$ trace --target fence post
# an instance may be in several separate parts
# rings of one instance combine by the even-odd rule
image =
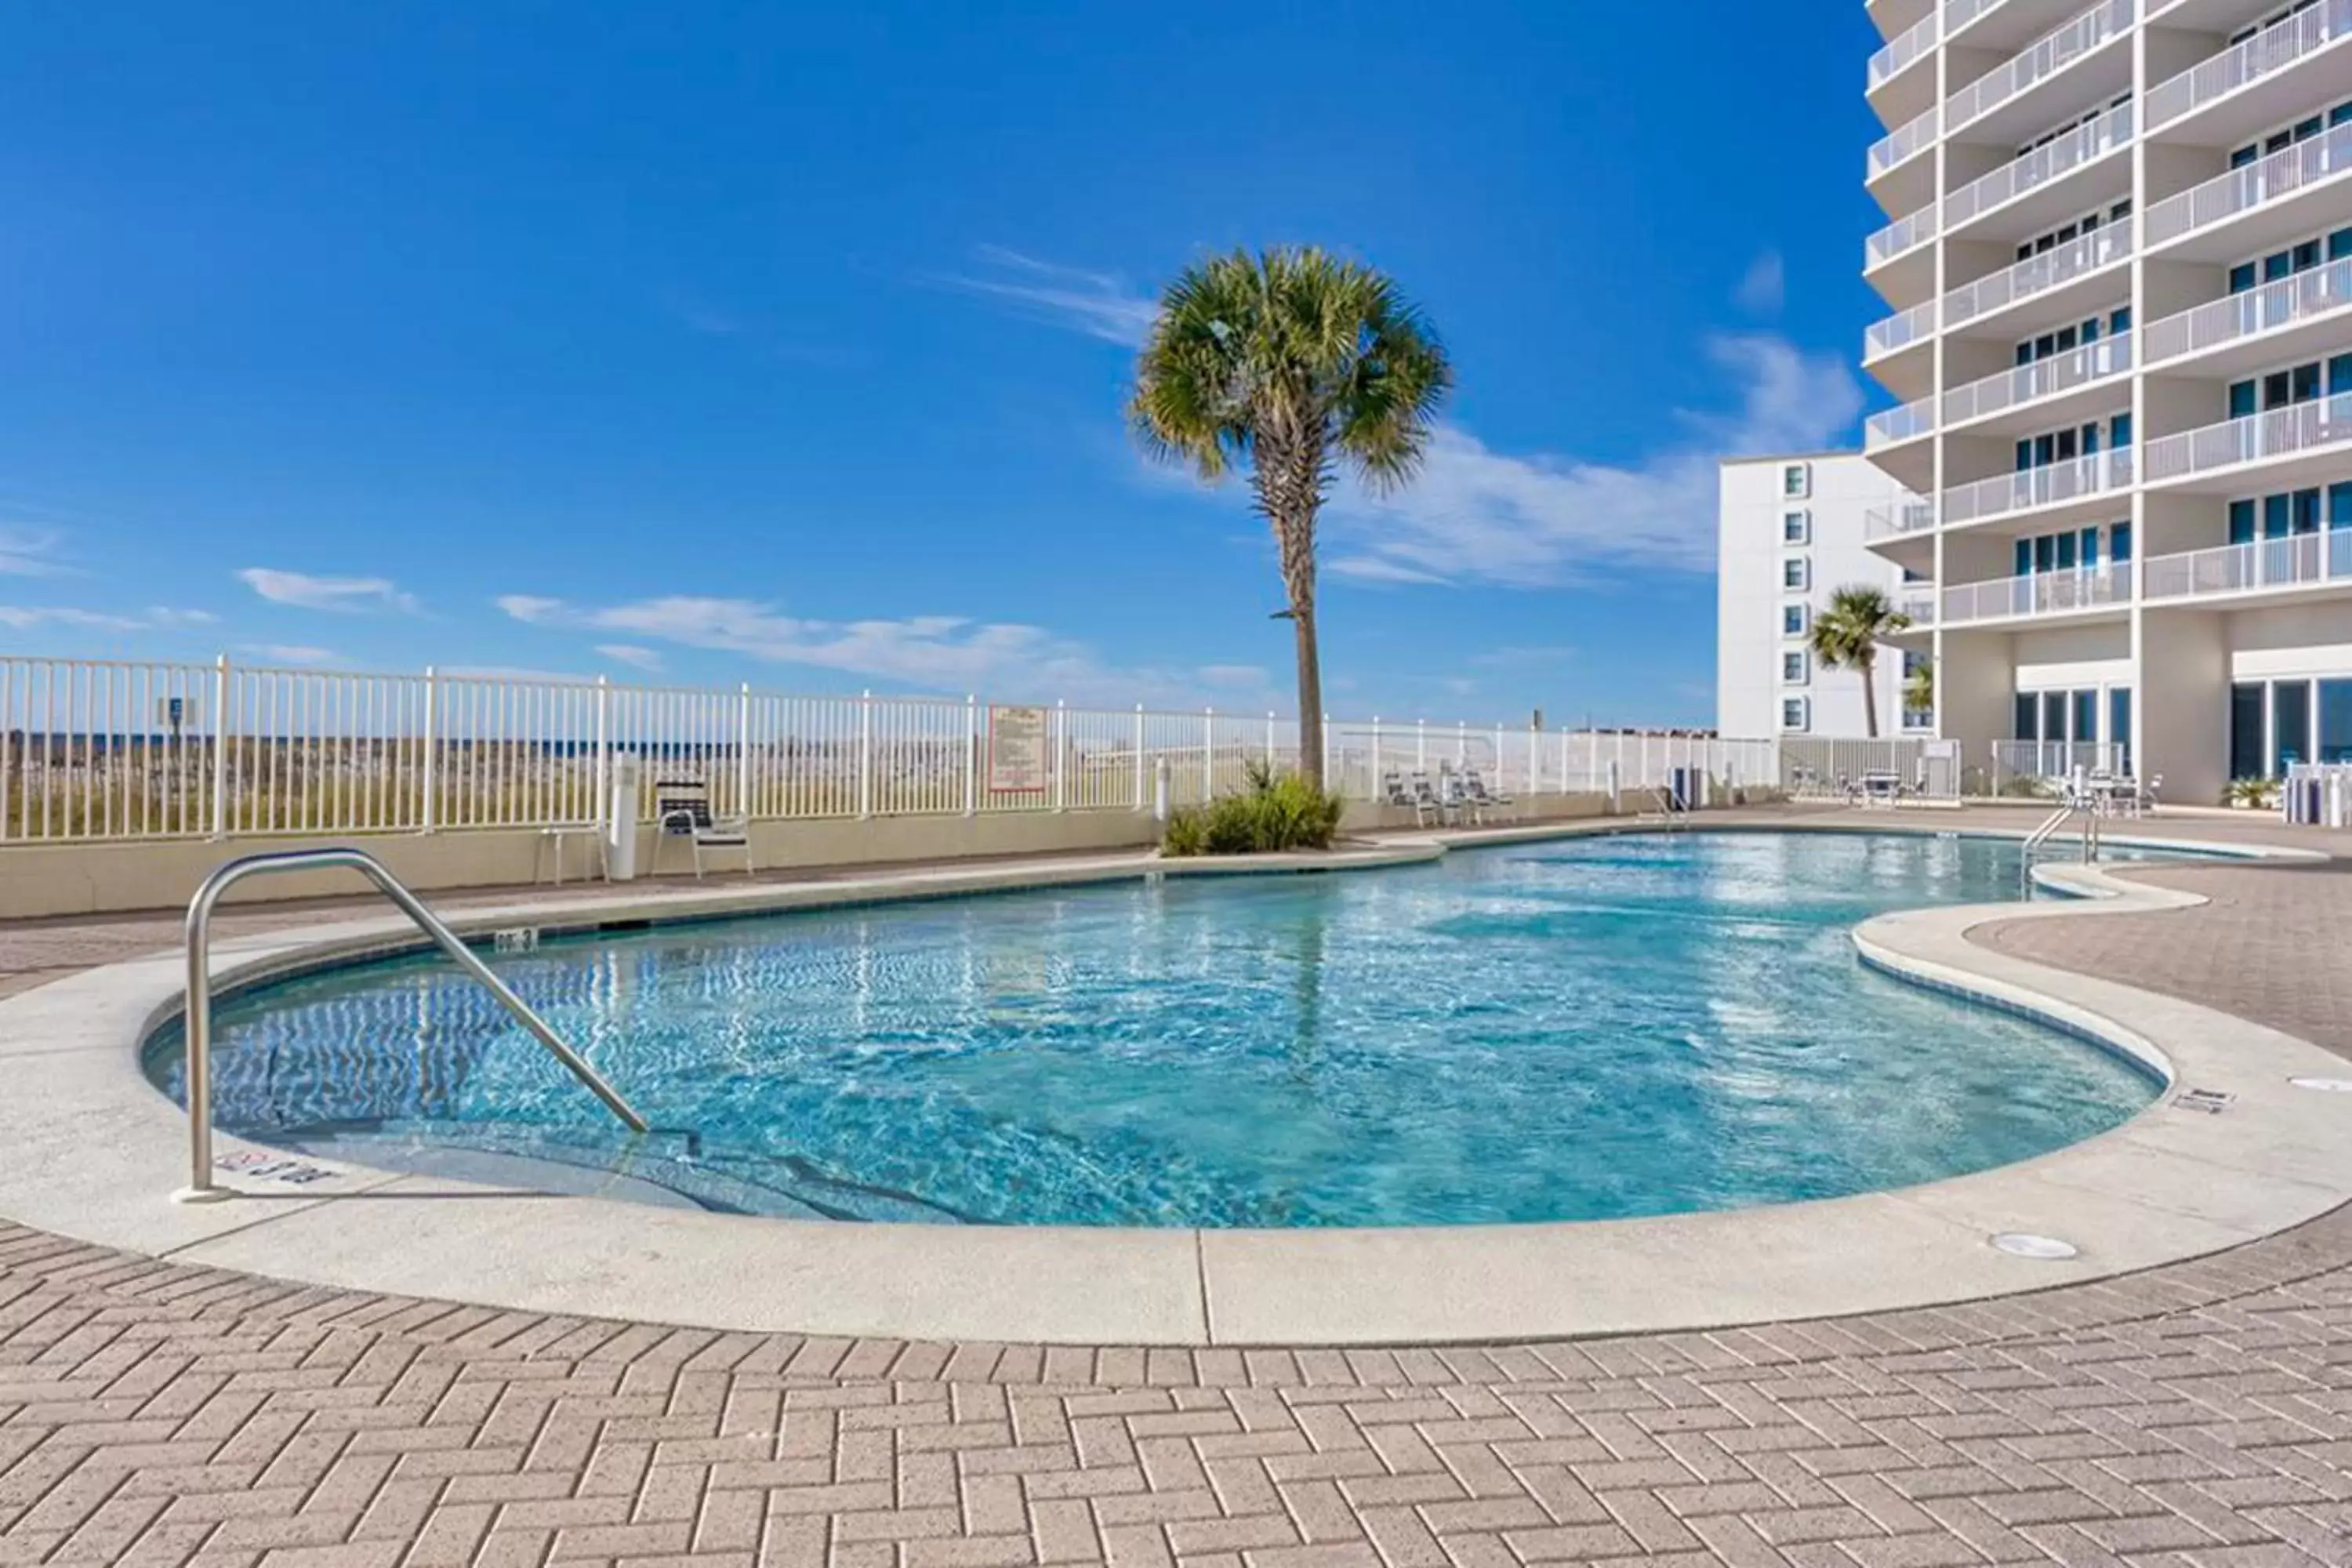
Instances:
[[[1052,809],[1057,813],[1066,810],[1066,772],[1067,724],[1066,700],[1057,700],[1053,716],[1052,753]]]
[[[1269,710],[1266,718],[1265,749],[1266,764],[1271,770],[1276,761],[1276,712]]]
[[[1145,756],[1146,738],[1146,720],[1144,705],[1139,701],[1135,710],[1133,780],[1134,809],[1139,813],[1147,807],[1147,786]]]
[[[1458,720],[1456,754],[1454,761],[1457,772],[1466,765],[1466,721]]]
[[[1540,794],[1540,731],[1531,719],[1528,733],[1528,792],[1531,798]]]
[[[1214,711],[1213,707],[1204,709],[1204,737],[1203,745],[1204,765],[1203,786],[1202,800],[1203,804],[1213,798],[1215,751],[1214,733]]]
[[[1332,792],[1331,774],[1331,723],[1330,717],[1327,711],[1323,716],[1319,737],[1321,771],[1327,792]],[[1304,760],[1302,743],[1301,763],[1303,767]]]
[[[435,667],[427,666],[423,673],[425,684],[422,731],[423,758],[421,771],[422,800],[418,831],[428,834],[436,831],[437,817],[437,796],[439,768],[436,737],[437,713],[437,680]]]
[[[1425,772],[1427,768],[1426,738],[1426,722],[1424,719],[1417,719],[1415,722],[1416,752],[1416,770]]]
[[[593,791],[587,817],[593,821],[601,814],[608,814],[610,809],[609,796],[611,785],[610,763],[609,682],[604,674],[597,677],[594,712],[594,731]]]
[[[969,818],[976,814],[980,739],[976,694],[967,694],[965,743],[962,814]]]
[[[210,837],[216,840],[226,838],[228,831],[227,787],[228,775],[230,665],[226,654],[217,656],[215,673],[212,775]]]
[[[1504,741],[1504,727],[1498,722],[1495,729],[1494,743],[1496,781],[1496,788],[1499,791],[1507,791],[1507,773]]]
[[[752,775],[751,744],[751,690],[747,681],[740,686],[739,693],[737,732],[738,754],[738,796],[735,806],[736,814],[747,819],[752,815]]]
[[[1371,791],[1375,799],[1381,799],[1385,795],[1383,761],[1381,752],[1381,721],[1375,714],[1370,723]]]
[[[870,818],[872,803],[872,695],[868,690],[861,693],[860,709],[858,774],[858,816],[860,819]]]

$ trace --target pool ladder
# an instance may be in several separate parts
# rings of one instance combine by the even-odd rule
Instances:
[[[180,1203],[215,1202],[235,1194],[214,1181],[211,1116],[211,1027],[210,924],[215,907],[230,887],[250,876],[302,870],[348,868],[362,873],[429,939],[481,985],[634,1132],[647,1132],[649,1125],[601,1075],[488,967],[467,944],[373,856],[355,848],[339,847],[265,853],[240,858],[221,866],[204,881],[190,902],[186,918],[185,1074],[190,1128],[190,1184],[172,1194]]]
[[[2070,790],[2063,803],[2029,834],[2023,843],[2024,855],[2023,879],[2030,895],[2035,854],[2062,832],[2076,816],[2081,818],[2081,859],[2086,865],[2097,863],[2102,851],[2101,809],[2095,798],[2077,795]]]

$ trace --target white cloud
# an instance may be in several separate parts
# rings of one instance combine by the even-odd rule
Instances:
[[[1263,679],[1252,687],[1241,678],[1255,667],[1213,664],[1188,670],[1106,668],[1086,646],[1035,626],[940,616],[844,621],[807,619],[786,615],[772,605],[738,598],[675,595],[602,606],[577,605],[540,595],[509,594],[495,601],[509,616],[533,626],[619,634],[639,639],[730,653],[768,663],[804,667],[951,694],[978,693],[1006,699],[1064,700],[1081,705],[1194,705],[1213,689],[1222,703],[1241,697],[1248,707],[1268,707],[1276,698]]]
[[[1194,672],[1196,678],[1202,685],[1214,688],[1241,688],[1257,689],[1268,689],[1272,685],[1267,672],[1262,666],[1213,664],[1201,667]]]
[[[1047,262],[1003,247],[982,246],[976,251],[987,271],[946,275],[935,280],[944,285],[1004,301],[1031,315],[1079,331],[1105,342],[1135,348],[1144,342],[1156,312],[1156,300],[1136,289],[1123,277]]]
[[[108,631],[181,630],[211,623],[216,618],[205,612],[156,607],[142,613],[106,612],[69,606],[23,606],[0,605],[0,626],[21,631],[50,626]]]
[[[1738,391],[1731,413],[1683,413],[1693,437],[1627,464],[1592,462],[1549,454],[1520,456],[1496,451],[1459,426],[1440,426],[1422,472],[1408,488],[1384,498],[1349,490],[1334,497],[1327,530],[1333,574],[1371,581],[1552,586],[1616,574],[1659,570],[1705,572],[1715,563],[1718,460],[1727,456],[1822,448],[1847,431],[1863,408],[1862,389],[1841,359],[1806,353],[1776,334],[1720,335],[1707,343],[1708,355]]]
[[[419,613],[422,605],[414,595],[400,590],[391,580],[380,577],[329,577],[264,567],[247,567],[236,575],[260,596],[274,603],[311,609],[346,613],[358,613],[388,610],[409,614]]]
[[[0,527],[0,575],[50,576],[66,574],[68,569],[53,557],[59,537],[50,531],[32,532]]]
[[[315,646],[264,643],[239,645],[239,650],[273,664],[301,666],[326,666],[343,662],[343,657],[333,650]]]
[[[648,670],[658,671],[664,668],[663,657],[658,650],[636,645],[610,643],[595,645],[594,651],[604,658]]]
[[[1754,315],[1771,315],[1781,310],[1786,300],[1786,270],[1784,259],[1778,250],[1766,250],[1752,262],[1736,289],[1734,299],[1740,308]]]

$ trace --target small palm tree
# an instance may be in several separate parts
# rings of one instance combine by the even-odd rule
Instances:
[[[1907,714],[1931,714],[1935,706],[1935,679],[1933,664],[1923,661],[1911,670],[1906,678],[1903,692],[1904,706]]]
[[[1864,584],[1852,584],[1834,590],[1829,606],[1814,619],[1809,642],[1815,658],[1824,668],[1852,668],[1862,676],[1868,737],[1876,739],[1879,729],[1875,700],[1874,671],[1879,642],[1911,626],[1911,619],[1895,608],[1883,590]]]
[[[1385,493],[1411,479],[1425,452],[1435,410],[1453,383],[1451,363],[1432,328],[1389,279],[1370,268],[1310,247],[1234,252],[1190,267],[1167,287],[1140,356],[1129,413],[1139,441],[1157,459],[1187,464],[1209,482],[1246,463],[1256,505],[1274,532],[1297,649],[1301,773],[1319,789],[1322,782],[1322,709],[1316,621],[1316,525],[1337,467],[1343,464],[1374,492]]]

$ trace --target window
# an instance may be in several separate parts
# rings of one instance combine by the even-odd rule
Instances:
[[[2095,742],[2098,738],[2098,693],[2095,690],[2078,690],[2071,693],[2073,739],[2078,742]]]
[[[2133,526],[2129,521],[2120,521],[2110,525],[2108,535],[2109,558],[2116,564],[2129,563],[2133,557]]]
[[[1905,692],[1907,697],[1912,679],[1921,672],[1931,668],[1930,655],[1916,650],[1903,650],[1902,673]],[[1906,702],[1902,716],[1903,727],[1909,730],[1929,729],[1934,725],[1933,708],[1912,708]]]
[[[1810,729],[1810,699],[1798,697],[1783,700],[1781,706],[1781,729],[1790,731],[1803,731]]]
[[[2116,748],[2116,767],[2118,773],[2128,772],[2128,749],[2132,741],[2132,688],[2116,686],[2108,691],[2108,742]]]
[[[1803,603],[1791,603],[1783,605],[1782,616],[1783,636],[1804,636],[1809,628],[1809,606]]]
[[[2228,543],[2243,544],[2261,539],[2280,539],[2320,532],[2326,529],[2352,528],[2352,485],[2337,484],[2324,490],[2317,487],[2253,498],[2238,498],[2228,502]]]
[[[1811,534],[1810,511],[1805,510],[1791,510],[1784,512],[1782,525],[1782,543],[1791,545],[1805,545],[1811,542]]]
[[[2258,683],[2239,683],[2231,687],[2230,741],[2231,776],[2234,779],[2263,777],[2264,687]]]
[[[2269,776],[2284,777],[2291,764],[2310,761],[2313,754],[2309,737],[2311,714],[2311,687],[2309,681],[2279,681],[2272,687],[2273,765]]]
[[[2039,235],[2017,246],[2014,258],[2021,262],[2086,237],[2105,225],[2117,221],[2130,215],[2133,204],[2126,197],[2105,208],[2089,212],[2060,226]]]
[[[1809,684],[1809,655],[1804,649],[1785,650],[1782,656],[1782,680],[1784,684],[1800,685]]]
[[[2038,700],[2033,693],[2019,692],[2013,696],[2012,738],[2020,741],[2033,742],[2041,740]]]
[[[2352,679],[2323,679],[2317,683],[2318,703],[2318,743],[2316,760],[2322,763],[2352,763]]]
[[[1810,464],[1786,464],[1783,468],[1782,491],[1784,499],[1801,500],[1810,499]]]
[[[2311,115],[2233,149],[2228,160],[2232,169],[2251,164],[2259,158],[2275,154],[2319,135],[2324,129],[2352,121],[2352,100],[2347,100],[2321,114]]]
[[[1802,592],[1810,588],[1809,558],[1804,556],[1790,556],[1783,561],[1783,585],[1785,589]]]

